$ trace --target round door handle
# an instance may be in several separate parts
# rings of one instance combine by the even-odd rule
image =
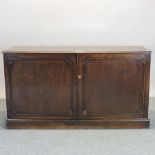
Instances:
[[[80,75],[78,75],[78,79],[81,79],[83,77]]]

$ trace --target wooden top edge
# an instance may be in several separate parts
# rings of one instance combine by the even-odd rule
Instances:
[[[126,52],[124,53],[133,52],[150,52],[149,50],[142,46],[13,46],[2,52],[3,53],[119,53]]]

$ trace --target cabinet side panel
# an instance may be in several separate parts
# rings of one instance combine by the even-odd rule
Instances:
[[[150,72],[151,58],[151,52],[146,52],[145,57],[145,69],[144,84],[144,99],[143,97],[144,103],[144,107],[145,105],[144,110],[144,117],[148,117],[148,113],[149,103],[149,95],[150,81]]]
[[[11,62],[8,62],[7,55],[6,53],[3,54],[4,66],[4,70],[5,80],[5,84],[6,98],[7,113],[7,117],[10,118],[11,114],[11,101],[12,103],[11,94],[11,85],[10,81],[11,77],[10,72],[10,64],[13,62],[9,61]]]

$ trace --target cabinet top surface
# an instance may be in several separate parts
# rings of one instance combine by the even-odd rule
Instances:
[[[9,48],[6,50],[2,52],[5,53],[122,53],[139,52],[145,52],[149,51],[149,50],[142,46],[14,46]]]

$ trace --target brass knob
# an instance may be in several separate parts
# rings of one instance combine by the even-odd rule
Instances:
[[[78,75],[78,79],[81,79],[83,77],[80,75]]]

